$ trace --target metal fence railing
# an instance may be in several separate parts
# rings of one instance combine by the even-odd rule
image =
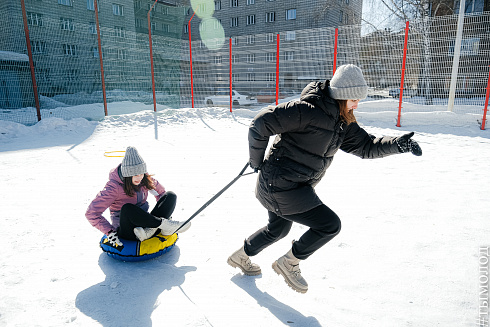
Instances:
[[[170,23],[159,23],[158,15],[163,15],[163,10],[156,12],[151,21],[155,85],[152,84],[147,20],[131,17],[131,24],[108,20],[101,9],[99,13],[100,29],[107,102],[124,101],[149,104],[153,102],[153,86],[157,105],[173,108],[191,107],[193,99],[195,107],[220,104],[228,106],[230,89],[253,99],[231,102],[232,106],[240,105],[259,106],[274,102],[276,98],[284,98],[298,96],[304,86],[311,81],[331,78],[336,67],[350,62],[360,66],[370,87],[367,100],[395,99],[399,98],[404,48],[405,30],[382,30],[362,35],[360,25],[287,31],[276,34],[269,33],[209,39],[215,24],[203,24],[200,31],[190,31],[194,35],[207,34],[207,39],[192,41],[192,72],[190,60],[188,32],[184,27],[187,23],[184,9],[176,7],[164,13]],[[54,115],[64,118],[84,117],[84,104],[103,104],[100,62],[95,22],[80,22],[74,17],[50,17],[27,10],[27,22],[41,118]],[[403,101],[417,106],[404,106],[404,111],[416,110],[421,111],[447,110],[457,28],[457,14],[409,22],[406,62],[403,90]],[[10,17],[15,26],[3,26],[7,32],[0,39],[0,119],[29,124],[37,122],[35,102],[22,16],[21,12]],[[490,62],[490,12],[465,16],[456,87],[455,111],[483,114]],[[62,109],[79,105],[76,111]],[[393,110],[399,109],[394,100]],[[87,15],[94,15],[93,9]]]

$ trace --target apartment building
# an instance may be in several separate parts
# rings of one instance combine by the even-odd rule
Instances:
[[[282,0],[215,0],[201,3],[187,10],[186,18],[190,24],[184,25],[183,38],[191,34],[191,39],[197,43],[193,52],[195,60],[195,81],[200,85],[205,85],[203,92],[213,92],[222,87],[230,78],[230,60],[233,67],[231,75],[233,87],[241,91],[252,93],[268,93],[275,92],[277,39],[279,34],[280,47],[279,56],[282,74],[278,75],[281,89],[288,91],[297,91],[303,88],[306,83],[313,79],[322,79],[333,72],[333,53],[326,53],[326,47],[333,47],[335,28],[340,26],[361,24],[362,1],[344,0],[327,1],[323,0]],[[318,60],[320,65],[313,71],[298,71],[297,67],[312,58],[312,52],[316,57],[326,60]],[[231,41],[233,50],[230,59],[229,46]],[[222,40],[213,39],[221,36]],[[360,30],[356,33],[360,36]]]
[[[287,50],[286,44],[304,31],[360,23],[362,0],[299,1],[241,0],[201,1],[211,8],[209,16],[201,15],[202,8],[196,8],[196,16],[189,0],[99,0],[97,4],[101,49],[106,89],[128,92],[150,92],[152,88],[148,30],[151,28],[156,89],[160,92],[171,94],[186,93],[189,83],[189,35],[191,31],[196,53],[196,84],[202,83],[203,92],[220,86],[227,76],[221,71],[225,66],[224,54],[219,54],[227,49],[225,43],[231,38],[235,40],[236,69],[233,76],[235,84],[245,86],[255,84],[260,88],[272,87],[274,79],[272,66],[274,46],[277,34],[285,41],[282,57],[292,65],[301,58],[297,50]],[[100,102],[102,98],[102,77],[94,0],[24,0],[38,92],[45,97],[79,94],[62,100],[69,105],[91,102]],[[20,0],[3,0],[0,4],[0,12],[4,18],[0,23],[0,50],[7,53],[1,58],[10,58],[10,54],[28,54]],[[21,73],[22,89],[29,89],[30,78],[25,60],[12,62],[3,60],[1,70]],[[210,49],[202,43],[204,35],[213,37],[214,31],[202,27],[209,18],[213,18],[211,29],[217,28],[225,40],[220,49]],[[281,79],[281,85],[291,87],[299,76],[289,76]],[[265,62],[265,70],[259,73],[260,61]],[[10,77],[4,77],[4,84],[9,84]],[[4,101],[4,103],[21,103],[18,101]],[[7,89],[4,94],[14,94]],[[147,18],[150,10],[150,25]],[[1,76],[13,76],[9,73]]]

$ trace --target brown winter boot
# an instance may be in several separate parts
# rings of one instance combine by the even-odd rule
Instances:
[[[229,257],[227,261],[229,265],[235,268],[240,268],[245,275],[254,276],[261,274],[261,270],[260,266],[251,262],[248,255],[245,252],[243,246],[236,251]]]
[[[272,267],[277,274],[283,276],[286,282],[291,288],[300,293],[306,293],[308,289],[308,285],[305,279],[301,276],[301,272],[299,266],[300,259],[297,259],[293,254],[291,248],[287,254],[281,257],[272,264]]]

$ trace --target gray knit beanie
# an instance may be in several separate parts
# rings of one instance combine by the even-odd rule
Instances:
[[[339,66],[330,82],[329,90],[331,98],[338,100],[350,100],[363,99],[367,97],[367,93],[368,87],[360,68],[352,64]]]
[[[147,171],[146,164],[139,154],[135,147],[130,146],[126,148],[126,152],[121,165],[121,173],[123,177],[130,177],[146,173]]]

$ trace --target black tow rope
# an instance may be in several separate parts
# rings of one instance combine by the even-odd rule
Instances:
[[[237,177],[236,177],[228,184],[209,200],[200,208],[188,219],[178,228],[171,234],[173,234],[177,233],[181,228],[194,218],[215,200],[223,193],[233,184],[241,177],[255,173],[256,172],[252,172],[244,174],[244,172],[250,164],[248,162],[241,171]]]

